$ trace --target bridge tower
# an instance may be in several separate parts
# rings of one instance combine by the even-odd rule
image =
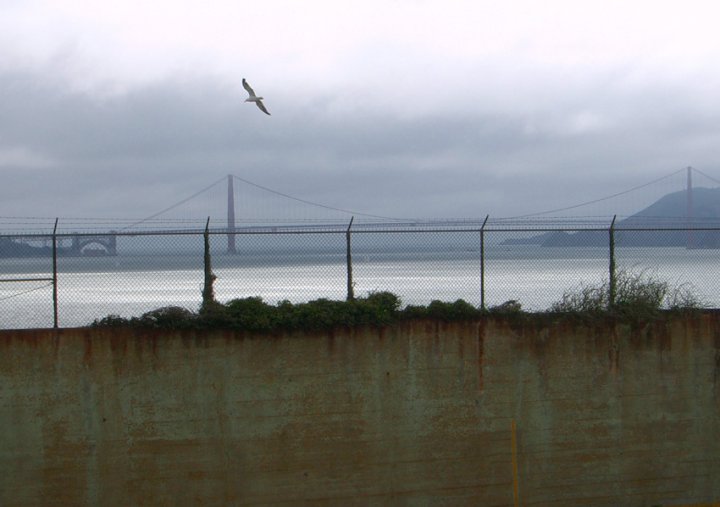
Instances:
[[[237,253],[235,242],[235,216],[234,199],[233,176],[228,174],[227,179],[227,228],[228,232],[227,237],[227,252],[233,254]]]
[[[688,166],[687,171],[686,198],[686,220],[688,229],[687,234],[687,241],[686,248],[690,249],[694,248],[694,243],[693,230],[692,232],[694,213],[693,207],[692,176],[692,167]]]

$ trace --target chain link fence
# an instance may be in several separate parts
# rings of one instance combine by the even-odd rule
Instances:
[[[403,224],[310,226],[256,226],[233,230],[214,228],[188,230],[102,233],[0,234],[0,329],[84,326],[109,315],[132,317],[165,306],[180,306],[196,312],[201,306],[204,283],[205,233],[208,237],[216,300],[221,302],[257,295],[270,304],[282,301],[301,302],[322,298],[341,300],[386,290],[399,296],[404,305],[463,299],[475,306],[489,308],[514,299],[527,311],[545,311],[568,291],[609,280],[610,268],[632,272],[647,271],[672,285],[690,288],[707,307],[720,307],[720,226],[624,228],[610,224],[583,223],[558,226],[494,223]]]

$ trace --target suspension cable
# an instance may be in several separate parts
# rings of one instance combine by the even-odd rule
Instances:
[[[532,217],[542,215],[570,210],[608,200],[646,187],[674,176],[687,170],[684,168],[665,176],[638,186],[604,197],[581,203],[565,207],[518,216],[510,217],[511,219]]]

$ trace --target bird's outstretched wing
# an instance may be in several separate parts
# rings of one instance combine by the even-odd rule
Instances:
[[[262,101],[259,100],[255,102],[259,109],[265,113],[265,114],[270,115],[270,114],[267,110]]]
[[[243,86],[245,90],[249,93],[250,97],[254,97],[256,96],[254,91],[250,85],[247,82],[245,78],[243,78],[242,83]]]

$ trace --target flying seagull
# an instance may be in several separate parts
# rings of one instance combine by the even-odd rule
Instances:
[[[251,86],[247,82],[243,77],[242,83],[245,90],[249,93],[249,97],[244,102],[254,102],[260,110],[264,112],[265,114],[270,115],[270,114],[265,107],[262,101],[263,97],[258,97],[255,93]]]

